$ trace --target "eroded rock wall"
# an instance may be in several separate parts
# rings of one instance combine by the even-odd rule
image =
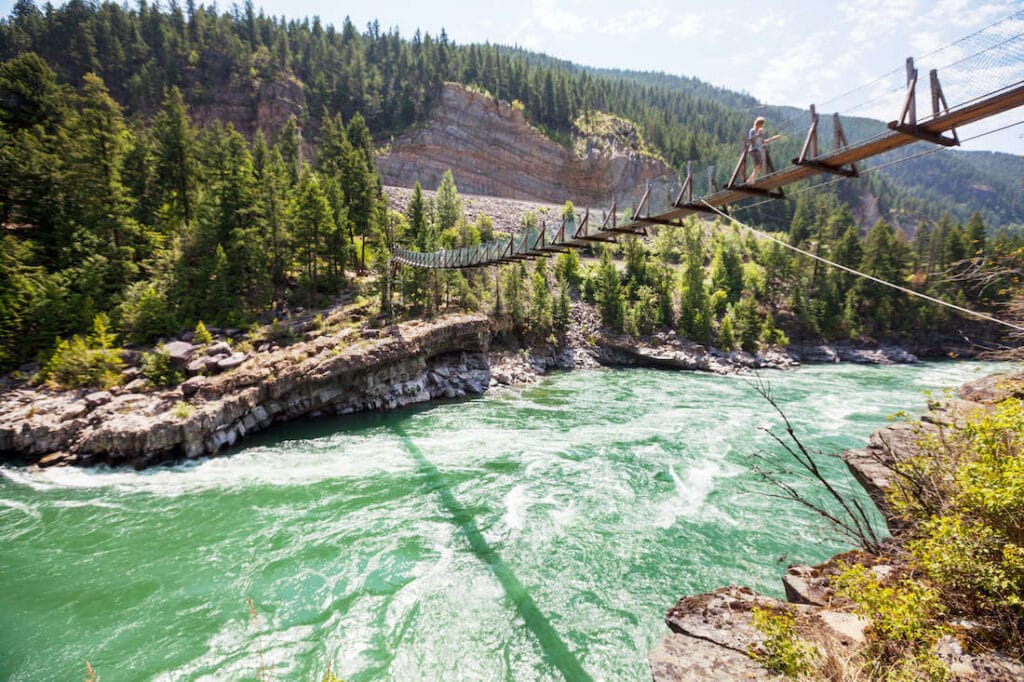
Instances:
[[[460,193],[486,195],[559,204],[571,200],[580,207],[609,205],[613,196],[641,187],[645,182],[665,175],[670,169],[661,161],[632,149],[625,149],[606,144],[581,145],[581,155],[568,150],[528,124],[520,108],[453,84],[448,83],[426,124],[400,136],[393,141],[388,152],[376,160],[385,184],[411,188],[418,180],[425,189],[436,189],[446,169],[451,169]]]
[[[339,334],[289,346],[273,353],[257,354],[232,372],[212,377],[196,377],[185,392],[182,388],[144,393],[42,393],[26,389],[9,392],[0,402],[0,450],[44,465],[109,463],[144,466],[161,461],[213,454],[274,423],[302,417],[390,409],[438,398],[482,393],[489,386],[490,372],[487,351],[490,334],[489,319],[480,315],[463,315],[429,324],[407,323],[383,331],[370,338]]]

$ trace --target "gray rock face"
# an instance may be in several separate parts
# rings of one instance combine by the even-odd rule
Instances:
[[[766,679],[771,676],[768,670],[748,655],[763,645],[764,635],[753,626],[751,611],[755,608],[796,611],[806,608],[787,604],[755,593],[747,588],[726,587],[705,594],[684,598],[667,612],[665,621],[672,634],[664,636],[648,658],[654,680],[661,682],[680,680],[725,680]]]
[[[647,658],[654,682],[707,682],[715,680],[750,680],[769,679],[774,677],[768,670],[745,654],[701,639],[674,633],[663,636]]]
[[[322,337],[253,358],[231,372],[212,377],[193,377],[180,388],[143,394],[123,393],[105,400],[86,414],[82,413],[83,401],[71,393],[42,395],[22,388],[0,395],[0,451],[18,453],[36,460],[58,452],[67,454],[52,458],[52,464],[76,463],[146,466],[172,459],[210,455],[275,422],[306,416],[389,409],[441,397],[458,397],[483,392],[491,381],[486,350],[490,336],[489,318],[479,315],[445,317],[432,323],[411,322],[389,330],[378,339],[354,343],[344,335]],[[173,407],[186,394],[192,411],[184,416]]]
[[[461,193],[466,193],[551,202],[560,205],[568,198],[580,206],[606,204],[609,196],[641,187],[646,181],[664,177],[670,170],[664,163],[625,144],[610,144],[593,139],[572,153],[527,123],[521,110],[509,104],[455,85],[445,85],[439,102],[425,125],[403,134],[393,141],[388,154],[378,157],[377,164],[386,185],[412,187],[418,180],[426,190],[436,188],[446,170],[451,170]]]
[[[598,338],[597,359],[601,364],[616,366],[640,366],[672,369],[708,371],[720,374],[729,374],[763,368],[788,369],[795,367],[800,363],[788,352],[775,349],[768,349],[757,354],[752,354],[741,351],[731,351],[727,352],[674,338],[661,341],[657,346],[641,342],[625,335],[606,335]]]
[[[902,348],[894,346],[883,346],[876,348],[859,348],[844,344],[829,345],[825,344],[809,344],[805,343],[790,345],[789,352],[799,361],[811,363],[827,363],[850,362],[858,364],[876,364],[880,365],[903,364],[912,364],[918,362],[918,358],[913,354]]]

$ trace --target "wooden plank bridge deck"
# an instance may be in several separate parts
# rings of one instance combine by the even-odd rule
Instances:
[[[746,148],[728,187],[695,200],[692,199],[692,173],[688,174],[678,198],[671,209],[657,214],[643,213],[650,191],[645,195],[631,221],[617,226],[614,206],[601,227],[589,225],[589,209],[577,225],[574,217],[564,219],[558,227],[531,230],[504,240],[448,251],[425,253],[396,248],[391,255],[394,262],[420,268],[449,269],[478,267],[544,256],[564,251],[568,248],[584,248],[596,241],[613,241],[621,234],[646,234],[645,227],[652,224],[674,224],[689,215],[720,209],[751,196],[782,197],[784,187],[824,172],[850,176],[856,175],[855,163],[922,140],[947,146],[959,144],[955,129],[1024,105],[1024,83],[1019,83],[940,113],[937,102],[944,101],[934,70],[931,75],[933,116],[918,124],[914,113],[914,89],[917,79],[912,60],[908,60],[908,92],[900,120],[889,123],[889,132],[853,145],[840,145],[841,131],[836,117],[837,148],[831,152],[809,156],[808,150],[817,150],[817,116],[811,107],[811,128],[800,159],[793,159],[793,165],[766,174],[749,183],[735,184],[742,168],[745,174]]]

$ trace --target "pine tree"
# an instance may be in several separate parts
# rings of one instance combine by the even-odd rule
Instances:
[[[130,216],[132,209],[128,192],[122,181],[122,171],[128,144],[128,134],[120,107],[110,96],[102,80],[94,74],[85,74],[79,113],[71,121],[70,136],[75,142],[69,149],[67,192],[71,201],[65,210],[75,238],[73,259],[79,262],[93,255],[101,256],[106,264],[102,290],[94,292],[101,307],[106,307],[111,297],[133,280],[137,273],[137,265],[134,261],[135,247],[139,246],[140,233],[139,226]]]
[[[702,228],[696,225],[689,225],[686,229],[686,264],[682,278],[680,302],[679,329],[681,334],[698,343],[710,344],[712,335],[710,299],[704,280],[704,248]]]
[[[966,232],[965,239],[967,250],[969,256],[979,255],[985,251],[986,243],[986,228],[982,218],[980,212],[974,212],[970,218],[966,226]]]
[[[729,302],[734,302],[738,300],[743,289],[743,274],[742,265],[739,255],[731,243],[719,243],[712,260],[711,276],[713,288],[725,291]]]
[[[732,316],[727,314],[723,318],[722,322],[719,328],[717,345],[721,350],[730,351],[734,349],[736,343]]]
[[[305,285],[309,306],[313,305],[319,284],[319,263],[324,250],[324,240],[334,227],[333,214],[319,178],[315,173],[307,170],[302,176],[291,210],[292,231],[297,242],[298,250],[303,254]]]
[[[181,92],[175,87],[168,92],[160,111],[154,119],[153,125],[156,142],[156,175],[162,201],[167,207],[167,221],[174,227],[192,223],[196,188],[195,134],[188,116]]]
[[[905,268],[902,251],[890,224],[881,219],[868,234],[865,240],[861,267],[862,271],[886,282],[900,283],[904,280]],[[891,330],[895,319],[897,294],[895,290],[876,283],[866,283],[863,290],[865,299],[864,312],[871,320],[875,328],[880,331]]]
[[[446,170],[443,176],[436,195],[437,227],[438,231],[443,232],[448,229],[456,226],[463,217],[462,199],[459,195],[451,170]]]
[[[616,331],[623,331],[625,319],[625,303],[619,274],[611,258],[611,253],[607,248],[602,251],[597,277],[596,298],[599,312],[603,324]]]

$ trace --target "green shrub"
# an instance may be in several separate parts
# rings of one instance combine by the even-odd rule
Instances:
[[[736,343],[734,328],[731,315],[726,315],[722,320],[718,334],[718,346],[721,350],[728,351],[735,349]]]
[[[105,314],[100,314],[94,319],[93,332],[84,339],[77,334],[69,340],[59,340],[53,353],[43,366],[39,378],[53,388],[77,388],[84,387],[109,388],[120,383],[122,379],[121,372],[124,364],[119,349],[114,348],[115,337],[109,330],[109,320]]]
[[[276,317],[270,325],[267,332],[267,339],[276,342],[283,344],[287,344],[294,340],[295,336],[291,325],[282,325]]]
[[[191,405],[184,401],[177,401],[172,409],[172,413],[177,419],[182,420],[187,419],[194,412],[194,408]]]
[[[171,308],[164,293],[159,290],[151,283],[138,282],[125,289],[124,299],[115,312],[115,318],[119,320],[119,328],[135,342],[143,343],[155,337],[171,333],[175,327],[173,316],[170,312]]]
[[[768,609],[754,608],[752,614],[754,627],[766,636],[762,648],[755,648],[750,653],[751,657],[765,665],[768,670],[791,677],[795,677],[810,670],[815,654],[813,646],[799,637],[796,631],[795,617],[792,613],[785,611],[777,611]]]
[[[902,480],[911,482],[897,487],[889,496],[895,510],[913,524],[908,546],[921,569],[941,588],[946,601],[962,614],[980,622],[1019,654],[1024,654],[1024,433],[1024,404],[1018,399],[1008,399],[989,412],[979,412],[968,419],[963,427],[923,441],[923,454],[899,466]]]
[[[840,596],[854,602],[855,612],[870,620],[870,626],[866,632],[870,667],[882,673],[878,677],[894,682],[898,680],[945,680],[948,672],[943,664],[932,655],[935,644],[947,630],[940,622],[945,612],[939,592],[933,587],[914,580],[904,579],[890,585],[884,585],[870,570],[859,564],[846,567],[832,582]]]
[[[205,345],[212,343],[213,339],[212,335],[208,330],[201,319],[197,324],[194,333],[194,337],[193,339],[196,344]]]
[[[184,374],[174,366],[170,355],[163,346],[159,345],[151,352],[145,354],[142,359],[142,372],[155,386],[164,387],[176,386],[184,380]]]

